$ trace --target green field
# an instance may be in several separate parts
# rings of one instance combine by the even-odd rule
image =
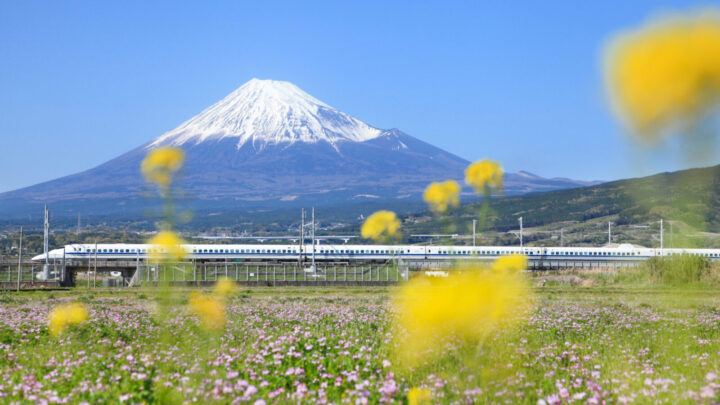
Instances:
[[[353,403],[404,402],[411,387],[428,387],[435,403],[559,403],[578,402],[688,403],[717,401],[720,384],[720,298],[716,290],[610,286],[537,288],[537,308],[522,326],[490,338],[470,348],[446,341],[442,356],[411,369],[397,367],[393,348],[403,340],[394,338],[391,323],[394,313],[389,300],[395,289],[335,289],[263,288],[235,291],[226,304],[227,325],[222,332],[205,332],[185,309],[191,290],[76,290],[45,292],[5,293],[0,301],[0,402],[62,401],[96,403],[126,401],[130,403],[221,403],[244,402],[293,403],[342,402]],[[82,302],[89,308],[89,321],[56,338],[48,334],[47,317],[52,307],[69,300]]]

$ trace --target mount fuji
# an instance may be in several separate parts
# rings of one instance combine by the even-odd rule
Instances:
[[[379,129],[331,107],[288,82],[252,79],[224,98],[174,129],[143,145],[101,165],[86,171],[29,187],[0,194],[0,210],[6,218],[26,216],[45,203],[53,205],[56,214],[75,215],[79,212],[92,215],[140,214],[153,202],[147,197],[149,189],[139,171],[140,163],[149,150],[162,145],[178,146],[186,151],[186,161],[177,184],[184,198],[193,200],[195,209],[273,209],[303,204],[340,204],[371,200],[417,201],[428,182],[449,179],[461,179],[468,161],[406,134],[397,129]],[[583,186],[594,183],[563,179],[547,179],[525,172],[505,174],[505,194],[515,194]]]

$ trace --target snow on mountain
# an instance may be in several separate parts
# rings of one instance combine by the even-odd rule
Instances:
[[[166,144],[178,146],[201,143],[210,140],[221,140],[231,138],[238,138],[236,143],[238,150],[248,142],[259,149],[269,144],[293,143],[298,142],[313,143],[325,141],[333,145],[340,141],[363,142],[377,137],[384,132],[333,108],[303,91],[292,83],[281,81],[252,79],[224,98],[169,132],[165,133],[147,146],[147,149]]]

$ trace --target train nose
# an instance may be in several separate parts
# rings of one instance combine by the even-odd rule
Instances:
[[[44,261],[45,259],[45,254],[41,254],[36,256],[35,256],[30,260],[35,261]]]

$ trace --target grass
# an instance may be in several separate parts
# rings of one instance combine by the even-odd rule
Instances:
[[[605,287],[620,288],[632,290],[644,289],[663,290],[661,289],[684,290],[689,289],[696,290],[720,288],[720,263],[712,262],[708,258],[688,255],[678,255],[664,258],[656,257],[634,267],[613,269],[569,270],[538,272],[532,274],[536,284],[550,288],[557,287]]]
[[[255,288],[238,290],[225,305],[229,323],[223,333],[204,332],[183,306],[193,289],[73,290],[0,294],[0,402],[36,402],[44,399],[94,403],[120,401],[158,403],[178,402],[223,403],[263,400],[271,403],[362,402],[403,402],[412,387],[427,387],[432,391],[434,402],[519,403],[588,402],[689,403],[717,401],[720,370],[720,300],[715,289],[649,284],[642,286],[619,283],[586,287],[557,286],[537,288],[538,306],[526,324],[471,346],[449,341],[442,346],[443,356],[412,369],[400,369],[394,359],[395,345],[403,342],[392,338],[390,299],[394,288]],[[47,333],[46,316],[54,305],[72,300],[87,303],[91,320],[57,339]],[[168,315],[156,315],[158,302],[170,302]]]

